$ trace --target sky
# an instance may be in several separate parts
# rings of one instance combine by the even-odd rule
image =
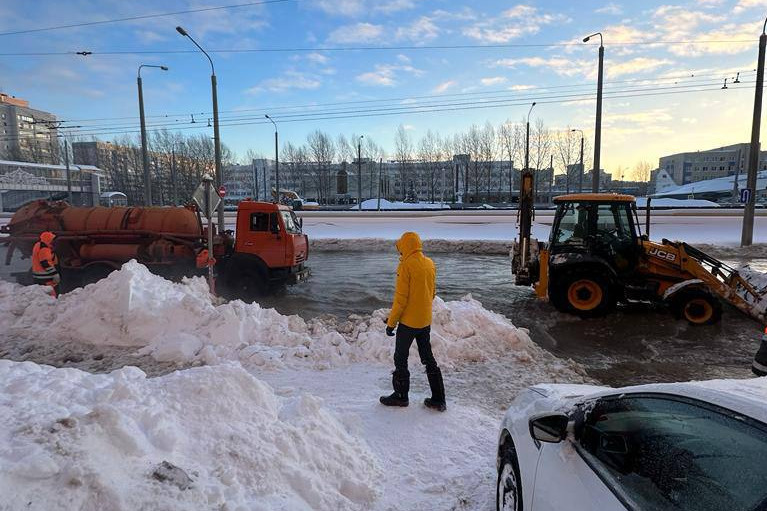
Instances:
[[[402,124],[416,141],[430,129],[444,136],[465,131],[473,124],[520,122],[537,100],[530,120],[540,119],[552,130],[580,129],[593,142],[598,51],[598,37],[584,44],[582,38],[598,30],[605,38],[605,79],[602,134],[602,167],[613,172],[647,160],[654,168],[660,156],[748,141],[750,137],[758,40],[767,12],[767,0],[725,0],[614,2],[534,0],[521,3],[489,0],[296,0],[20,34],[8,32],[245,3],[247,0],[167,1],[4,0],[0,6],[0,91],[29,100],[32,107],[51,112],[81,132],[107,140],[138,131],[136,72],[140,64],[167,65],[170,71],[142,70],[148,129],[167,128],[211,135],[210,64],[191,42],[174,31],[179,24],[213,57],[217,78],[222,141],[242,157],[249,148],[270,157],[273,152],[273,128],[263,116],[268,113],[278,121],[281,141],[304,142],[308,133],[320,128],[332,135],[364,134],[393,152],[395,130]],[[17,54],[92,51],[93,55],[21,55]]]

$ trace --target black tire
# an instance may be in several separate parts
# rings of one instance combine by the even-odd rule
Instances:
[[[252,302],[266,295],[269,289],[269,282],[265,271],[260,268],[250,268],[238,271],[236,268],[228,268],[221,281],[223,285],[221,291],[224,297],[230,300],[239,299],[246,302]]]
[[[552,280],[549,287],[549,298],[551,302],[559,311],[577,315],[584,318],[597,317],[607,314],[614,309],[617,301],[617,294],[605,272],[600,272],[593,268],[583,269],[584,270],[573,269],[567,270],[559,275],[552,275]]]
[[[508,436],[500,448],[500,463],[498,469],[496,489],[496,511],[523,511],[523,497],[518,458],[512,439]]]
[[[699,326],[714,324],[721,320],[722,312],[722,305],[718,298],[706,289],[697,286],[695,287],[687,288],[680,291],[670,299],[670,307],[673,314],[679,319],[685,319],[690,325]]]

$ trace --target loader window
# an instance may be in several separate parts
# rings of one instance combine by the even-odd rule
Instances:
[[[553,244],[583,244],[588,231],[588,215],[589,207],[587,204],[573,203],[560,204],[557,214],[559,221],[555,235],[552,241]]]
[[[598,209],[597,230],[598,235],[614,237],[623,239],[632,237],[627,208],[622,204],[601,204]]]

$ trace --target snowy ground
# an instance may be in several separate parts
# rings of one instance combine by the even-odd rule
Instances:
[[[212,303],[202,278],[174,284],[148,273],[144,267],[132,262],[102,281],[54,300],[41,289],[0,282],[0,319],[7,337],[17,340],[18,353],[33,354],[37,363],[0,360],[0,491],[10,509],[311,509],[492,509],[496,430],[502,411],[519,389],[539,381],[580,382],[588,380],[576,363],[560,360],[535,345],[526,333],[470,298],[450,302],[436,301],[433,334],[435,355],[445,370],[449,409],[444,415],[428,411],[419,403],[428,393],[414,348],[411,354],[413,381],[410,408],[390,410],[378,405],[377,396],[390,392],[390,358],[394,344],[382,331],[385,309],[345,321],[316,319],[308,321],[242,302]],[[70,364],[92,370],[136,364],[107,374],[94,374],[73,368],[57,369],[38,362],[57,363],[66,353]],[[72,360],[72,346],[79,346],[82,360]],[[40,349],[43,338],[49,339],[48,349]],[[58,352],[50,341],[61,342]],[[39,322],[41,313],[50,325]],[[159,375],[149,379],[144,371]]]

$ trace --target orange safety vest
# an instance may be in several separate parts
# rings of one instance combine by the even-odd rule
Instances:
[[[196,255],[196,264],[197,268],[203,268],[207,267],[209,263],[208,258],[209,260],[209,253],[207,249],[203,249]],[[210,262],[211,266],[216,264],[216,259],[214,257]]]
[[[38,241],[33,247],[32,258],[32,269],[33,277],[37,280],[49,280],[54,275],[58,273],[56,266],[58,263],[57,257],[50,246],[42,241]]]

